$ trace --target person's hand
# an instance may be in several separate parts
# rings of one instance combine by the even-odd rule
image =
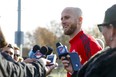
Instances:
[[[45,67],[46,72],[46,76],[50,74],[54,68],[58,66],[57,62],[56,64],[52,64],[51,66],[50,62],[51,61],[44,58],[40,58],[38,61]]]
[[[33,58],[28,58],[26,59],[22,62],[28,63],[35,62],[37,60]]]
[[[73,69],[70,61],[70,56],[68,55],[65,57],[61,57],[61,60],[64,66],[64,67],[67,71],[68,72],[73,73]]]
[[[55,67],[59,67],[58,66],[57,62],[56,64],[48,65],[47,64],[45,68],[46,70],[46,76],[50,74]]]

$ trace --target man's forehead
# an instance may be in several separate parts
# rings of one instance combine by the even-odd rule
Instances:
[[[73,13],[72,9],[67,9],[69,8],[65,9],[62,11],[62,14],[72,14]]]
[[[20,51],[19,50],[15,50],[14,53],[16,54],[20,54]]]
[[[63,10],[61,14],[61,16],[76,16],[77,14],[77,12],[72,8],[67,8]]]
[[[14,53],[14,50],[11,48],[7,49]]]
[[[11,48],[6,48],[5,47],[4,52],[6,52],[14,54],[14,50]]]
[[[65,17],[70,16],[72,15],[69,13],[62,13],[61,17]]]

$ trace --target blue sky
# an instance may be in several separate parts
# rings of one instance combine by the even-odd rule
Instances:
[[[116,3],[116,0],[21,0],[22,5],[21,8],[21,28],[22,28],[21,30],[25,32],[30,31],[30,32],[37,28],[39,26],[45,27],[50,24],[50,21],[54,20],[60,23],[60,14],[62,10],[66,7],[80,7],[82,9],[83,13],[83,28],[88,28],[94,26],[95,24],[102,23],[104,15],[104,11],[109,7]],[[14,41],[14,33],[17,29],[17,25],[18,21],[17,15],[18,0],[0,0],[0,26],[1,26],[3,31],[5,35],[7,40],[13,43]]]

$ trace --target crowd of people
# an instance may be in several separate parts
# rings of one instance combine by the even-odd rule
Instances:
[[[18,47],[14,45],[8,43],[4,37],[4,36],[1,29],[0,30],[0,54],[1,52],[0,57],[0,76],[3,77],[45,77],[57,66],[56,64],[49,66],[50,62],[51,61],[49,61],[44,58],[37,59],[35,58],[28,58],[24,60],[20,60],[20,56],[22,58],[19,53],[20,53],[20,51]]]
[[[116,4],[112,6],[105,11],[105,15],[104,20],[102,24],[98,24],[98,27],[102,34],[103,34],[106,44],[108,47],[106,50],[101,40],[96,39],[89,35],[85,33],[82,29],[82,24],[83,20],[82,13],[81,9],[76,7],[65,7],[61,14],[61,21],[64,33],[64,34],[69,36],[70,38],[69,42],[70,46],[70,53],[74,51],[78,53],[80,60],[80,64],[81,62],[82,66],[78,71],[74,71],[70,60],[70,55],[64,56],[61,57],[61,61],[64,66],[64,68],[67,72],[67,77],[115,77],[116,75],[116,33]],[[15,45],[8,43],[5,39],[1,29],[0,30],[0,72],[0,76],[3,77],[45,77],[51,73],[53,69],[58,65],[56,64],[49,65],[50,63],[50,61],[45,58],[41,57],[42,58],[28,58],[24,60],[23,59],[20,55],[20,49]]]
[[[19,48],[15,45],[14,46],[11,44],[7,44],[6,46],[2,48],[2,53],[5,53],[9,55],[14,61],[19,62],[20,60],[20,52]]]

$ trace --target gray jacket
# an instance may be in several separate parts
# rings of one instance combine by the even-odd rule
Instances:
[[[5,55],[0,53],[0,77],[46,77],[46,72],[42,64],[38,61],[33,63],[27,64],[19,62],[20,63],[16,62],[13,62],[11,58],[10,60],[10,57],[6,57],[9,59],[7,60],[2,56],[9,56],[5,54]],[[9,60],[11,61],[8,61]]]
[[[105,50],[99,53],[98,53],[94,56],[86,63],[84,64],[82,68],[81,68],[79,72],[75,72],[72,76],[73,77],[116,77],[116,48],[110,49],[112,48],[109,48]]]

